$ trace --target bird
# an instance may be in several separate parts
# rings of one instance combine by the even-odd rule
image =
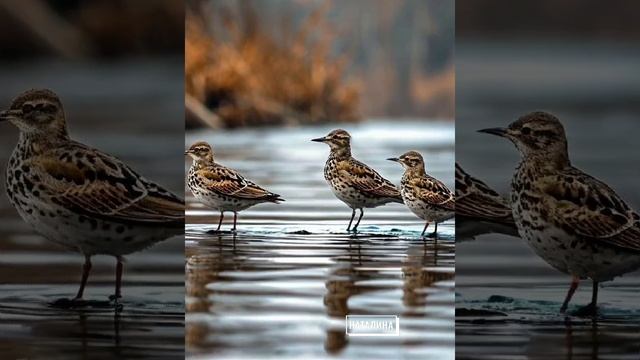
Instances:
[[[400,190],[403,201],[412,212],[420,218],[427,222],[420,236],[424,236],[428,227],[431,222],[435,222],[435,229],[433,235],[437,236],[437,227],[438,223],[455,217],[455,198],[453,193],[439,180],[431,176],[426,173],[424,160],[421,154],[416,151],[409,151],[396,158],[388,158],[388,160],[400,163],[405,170],[401,182]]]
[[[473,238],[478,235],[489,233],[500,233],[518,237],[518,233],[513,218],[511,206],[506,199],[482,181],[470,175],[456,161],[455,166],[455,178],[456,184],[455,188],[456,208],[456,239],[467,238]]]
[[[554,268],[571,276],[572,281],[560,310],[564,314],[581,279],[591,279],[593,284],[590,304],[580,309],[578,314],[597,315],[597,301],[599,284],[640,268],[640,216],[626,204],[620,196],[608,185],[573,166],[569,159],[568,144],[563,125],[557,117],[547,112],[537,111],[522,116],[505,128],[491,128],[478,131],[505,138],[511,141],[519,151],[521,160],[512,178],[511,189],[511,201],[513,217],[520,235],[532,248],[534,252]]]
[[[8,110],[0,112],[0,122],[8,121],[19,129],[19,140],[8,162],[5,180],[6,192],[10,201],[24,221],[47,239],[60,245],[66,249],[83,254],[85,258],[79,290],[74,298],[63,303],[70,305],[80,305],[91,268],[91,258],[95,255],[108,255],[117,258],[115,292],[110,298],[117,303],[120,298],[124,256],[145,249],[158,242],[184,233],[184,201],[159,185],[143,177],[122,161],[106,153],[71,139],[67,129],[66,117],[61,100],[53,91],[46,89],[31,89],[20,94],[12,102]]]
[[[402,197],[397,187],[370,167],[354,158],[351,153],[351,135],[343,129],[336,129],[323,137],[314,139],[310,141],[326,143],[330,148],[330,154],[324,168],[324,177],[336,197],[352,209],[352,215],[346,231],[356,232],[362,218],[364,208],[373,208],[390,203],[403,203]],[[356,209],[360,209],[360,214],[355,226],[351,228],[356,213]]]
[[[193,161],[187,176],[187,184],[196,199],[206,206],[220,211],[219,223],[215,232],[219,232],[223,221],[225,212],[230,211],[234,213],[234,218],[232,231],[236,232],[237,220],[237,213],[248,208],[261,203],[279,203],[285,200],[280,195],[270,192],[251,181],[238,172],[215,162],[212,147],[206,142],[200,141],[191,145],[185,154],[191,157]]]

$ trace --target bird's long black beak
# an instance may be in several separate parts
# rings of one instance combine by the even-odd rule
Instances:
[[[478,130],[478,132],[483,133],[485,133],[498,136],[503,137],[507,134],[507,129],[505,128],[486,128],[488,129],[484,129]]]
[[[316,142],[325,142],[326,140],[326,138],[324,137],[319,138],[311,139],[311,141]]]
[[[387,158],[386,160],[397,162],[399,162],[399,158]]]

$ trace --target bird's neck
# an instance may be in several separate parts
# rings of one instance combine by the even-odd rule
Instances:
[[[337,160],[346,160],[350,158],[351,158],[351,150],[349,146],[346,147],[334,148],[331,149],[330,157]]]
[[[425,168],[422,166],[412,166],[414,167],[410,167],[405,170],[405,176],[410,177],[414,177],[425,176],[426,174]]]
[[[214,158],[208,158],[206,159],[198,159],[193,161],[193,167],[197,169],[200,169],[209,166],[214,166],[216,165],[213,159]]]
[[[534,153],[528,154],[524,157],[523,162],[530,168],[536,169],[539,172],[543,172],[561,170],[571,166],[571,165],[567,152],[546,152],[544,153]]]
[[[70,141],[70,139],[65,129],[64,131],[54,131],[49,133],[37,132],[20,132],[19,143],[25,151],[33,155],[36,155],[64,144]]]

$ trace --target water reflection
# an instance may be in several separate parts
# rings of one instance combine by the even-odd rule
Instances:
[[[188,236],[186,275],[187,283],[187,344],[193,355],[217,353],[240,356],[240,344],[255,343],[255,351],[268,354],[300,347],[318,356],[320,349],[314,344],[322,338],[322,349],[329,354],[349,356],[367,353],[378,346],[381,353],[398,351],[398,347],[416,348],[418,352],[452,354],[453,328],[452,310],[453,304],[453,260],[454,248],[450,238],[438,244],[409,238],[368,235],[357,238],[345,234],[319,237],[311,235],[289,236],[238,234],[212,235],[191,231]],[[347,314],[398,314],[406,325],[406,336],[376,344],[359,340],[353,344],[345,334],[344,321]],[[297,253],[305,253],[304,258],[290,257]],[[314,250],[303,251],[312,241]],[[263,338],[271,339],[264,344]],[[251,358],[251,351],[245,357]]]
[[[187,346],[190,357],[213,356],[251,359],[257,356],[325,358],[329,355],[338,358],[395,358],[402,353],[405,357],[454,359],[454,247],[453,221],[440,225],[441,239],[423,241],[419,236],[424,224],[399,203],[370,210],[360,226],[361,232],[355,236],[344,232],[351,211],[334,197],[321,176],[327,150],[306,146],[314,133],[323,134],[329,129],[304,128],[292,130],[260,132],[261,142],[255,142],[255,131],[236,132],[232,135],[201,133],[189,135],[187,141],[208,140],[217,148],[221,162],[237,169],[281,194],[288,200],[280,205],[265,204],[242,212],[239,218],[243,225],[237,235],[207,233],[218,225],[215,212],[203,209],[188,196],[187,257]],[[428,154],[433,174],[451,185],[453,181],[452,137],[446,135],[449,128],[440,124],[399,123],[393,128],[401,139],[404,130],[411,134],[405,143],[397,143],[397,137],[387,137],[389,123],[367,124],[353,131],[355,155],[398,182],[402,172],[384,159],[405,149],[414,148]],[[348,338],[345,333],[345,316],[349,314],[393,314],[401,316],[401,336],[397,338]],[[296,152],[283,151],[281,143],[288,143]]]
[[[627,359],[637,359],[640,352],[640,331],[639,318],[635,317],[632,322],[628,322],[623,319],[598,321],[589,320],[556,318],[543,321],[526,321],[514,319],[506,320],[475,320],[476,324],[482,321],[483,325],[482,334],[472,331],[470,320],[457,323],[457,338],[460,342],[459,353],[470,359],[493,359],[497,357],[512,357],[525,356],[532,359],[545,358],[573,360],[574,359],[597,359],[604,358]]]
[[[555,348],[564,348],[565,359],[569,360],[585,358],[598,359],[612,354],[616,354],[616,358],[623,359],[637,359],[640,354],[640,344],[638,341],[632,342],[629,333],[633,333],[640,334],[640,325],[630,326],[619,324],[604,322],[602,323],[596,320],[584,321],[578,321],[567,318],[564,322],[565,336],[563,341],[554,339],[552,336],[541,334],[536,334],[528,348],[528,352],[532,354],[537,354],[541,353],[533,348],[544,343],[549,344],[556,342]],[[640,338],[640,335],[635,337]]]
[[[182,337],[181,329],[183,325],[181,306],[177,304],[159,304],[153,309],[139,307],[135,310],[131,310],[134,305],[129,303],[122,314],[104,310],[70,311],[53,310],[42,312],[37,304],[28,300],[29,306],[21,305],[22,313],[8,307],[6,303],[2,303],[4,318],[0,325],[3,338],[0,342],[0,350],[5,358],[61,358],[176,358],[183,352],[182,348],[176,345]],[[163,344],[157,342],[157,336],[164,336]]]
[[[329,274],[328,279],[325,283],[326,291],[324,298],[324,305],[328,316],[336,319],[338,324],[340,319],[344,319],[346,315],[350,314],[348,303],[349,298],[354,295],[356,291],[355,280],[366,274],[358,273],[357,267],[362,267],[361,241],[354,238],[354,241],[349,243],[346,256],[342,256],[342,260],[338,262],[336,266],[329,270]],[[328,327],[326,331],[325,350],[331,354],[337,354],[343,350],[347,345],[348,341],[344,328],[338,326],[335,328]]]

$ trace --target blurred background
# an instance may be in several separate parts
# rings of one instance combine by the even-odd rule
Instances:
[[[129,1],[25,1],[0,1],[0,109],[6,109],[16,95],[30,88],[50,88],[60,96],[66,112],[71,136],[75,139],[119,157],[143,175],[181,195],[183,188],[184,115],[183,56],[184,3],[180,1],[133,2]],[[123,281],[124,311],[114,318],[113,309],[60,310],[48,307],[49,303],[59,298],[74,296],[79,282],[83,257],[78,254],[66,252],[39,236],[21,220],[9,203],[3,187],[0,200],[0,358],[58,359],[126,357],[155,358],[184,358],[184,244],[182,238],[174,238],[143,252],[128,256]],[[114,291],[115,259],[96,255],[85,296],[92,300],[104,300]],[[18,131],[8,122],[0,125],[0,165],[4,179],[4,169],[18,138]]]
[[[640,11],[640,3],[633,0],[616,0],[608,2],[606,7],[599,0],[566,0],[561,2],[550,0],[533,1],[529,0],[521,1],[518,6],[505,6],[504,2],[499,0],[464,0],[456,4],[456,36],[467,38],[474,37],[483,38],[521,40],[527,38],[544,38],[548,40],[565,38],[612,42],[636,40],[640,38],[640,29],[635,15]]]
[[[456,6],[456,161],[470,174],[483,180],[499,192],[508,193],[512,176],[519,161],[517,150],[506,140],[477,133],[478,129],[507,125],[525,113],[541,110],[555,114],[564,124],[568,139],[570,156],[574,165],[608,184],[635,209],[640,208],[638,187],[640,155],[637,144],[640,84],[640,27],[634,17],[640,5],[634,1],[525,1],[509,3],[490,0],[458,0]],[[601,318],[593,324],[590,319],[571,318],[567,320],[557,313],[568,288],[569,278],[553,269],[534,254],[520,238],[491,234],[476,237],[475,241],[458,244],[456,256],[456,304],[459,316],[456,325],[456,352],[465,358],[484,359],[528,357],[607,358],[634,359],[640,352],[640,313],[637,296],[640,285],[640,274],[636,272],[603,284],[600,292]],[[572,300],[573,310],[589,302],[591,285],[585,280]]]
[[[427,1],[413,0],[393,1],[375,0],[330,1],[308,0],[277,0],[273,1],[229,0],[214,1],[194,0],[187,3],[185,82],[187,98],[187,125],[192,126],[207,124],[217,127],[238,127],[247,125],[300,124],[335,122],[350,122],[387,116],[453,120],[454,82],[453,55],[454,2],[434,0]]]

